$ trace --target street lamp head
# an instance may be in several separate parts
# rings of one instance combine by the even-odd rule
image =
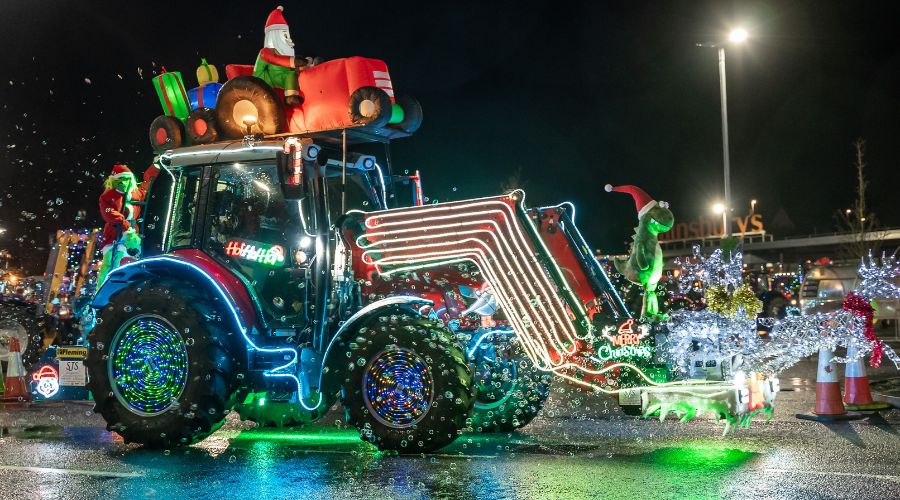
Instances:
[[[737,44],[742,43],[747,40],[748,36],[748,32],[743,28],[734,28],[729,34],[729,41]]]
[[[715,203],[712,207],[713,212],[717,214],[722,214],[725,210],[725,205],[722,203]]]

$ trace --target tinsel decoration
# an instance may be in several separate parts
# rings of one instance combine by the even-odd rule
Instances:
[[[762,301],[758,299],[756,295],[748,284],[741,284],[734,292],[731,299],[731,303],[735,313],[742,310],[746,315],[748,319],[754,319],[763,309]]]
[[[870,360],[870,366],[875,367],[880,366],[884,351],[884,342],[876,337],[874,326],[874,319],[875,311],[870,301],[851,291],[842,303],[842,310],[848,311],[864,320],[863,331],[864,336],[868,339],[872,346],[872,352]]]
[[[762,311],[762,303],[747,284],[741,284],[733,293],[729,293],[724,286],[720,285],[713,286],[708,288],[704,296],[704,300],[708,310],[733,318],[741,312],[745,314],[748,319],[754,319],[758,313]]]
[[[710,311],[727,315],[730,307],[731,297],[723,285],[709,287],[704,294],[704,301],[709,311]]]

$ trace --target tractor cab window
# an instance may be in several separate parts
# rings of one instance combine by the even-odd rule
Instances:
[[[383,209],[383,202],[379,199],[381,195],[381,186],[376,187],[373,183],[368,172],[355,169],[347,169],[346,186],[345,210],[342,212],[342,171],[340,165],[329,164],[325,167],[326,179],[332,222],[349,210],[358,210],[368,212]]]
[[[194,234],[194,223],[196,215],[200,188],[202,167],[194,167],[182,171],[179,178],[175,197],[177,204],[174,210],[169,243],[170,249],[192,245]]]
[[[214,170],[211,181],[206,226],[205,248],[248,281],[255,289],[268,323],[274,327],[293,326],[305,323],[305,282],[306,270],[293,255],[305,233],[298,202],[286,202],[280,188],[275,164],[246,163],[222,166]]]

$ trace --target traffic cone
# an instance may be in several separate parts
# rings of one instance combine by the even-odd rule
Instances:
[[[25,380],[25,372],[21,357],[19,340],[13,336],[9,345],[8,364],[5,382],[5,391],[3,396],[0,400],[5,403],[13,403],[28,402],[32,399]]]
[[[816,385],[816,395],[815,408],[812,414],[796,414],[797,418],[822,422],[828,422],[840,420],[853,420],[863,417],[859,414],[847,412],[842,401],[839,384],[837,380],[837,370],[835,364],[832,360],[833,350],[826,348],[820,348],[818,359],[818,365]]]
[[[847,357],[851,360],[846,363],[845,374],[845,385],[844,400],[846,409],[856,411],[874,411],[890,409],[890,405],[883,402],[875,402],[872,397],[866,372],[865,365],[865,356],[859,356],[857,346],[850,346],[847,350]]]

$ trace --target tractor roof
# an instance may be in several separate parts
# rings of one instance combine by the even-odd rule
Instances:
[[[161,163],[167,167],[179,167],[192,165],[274,159],[276,151],[281,151],[283,147],[283,139],[266,139],[248,143],[243,141],[219,142],[214,144],[185,147],[167,151],[160,156]]]

